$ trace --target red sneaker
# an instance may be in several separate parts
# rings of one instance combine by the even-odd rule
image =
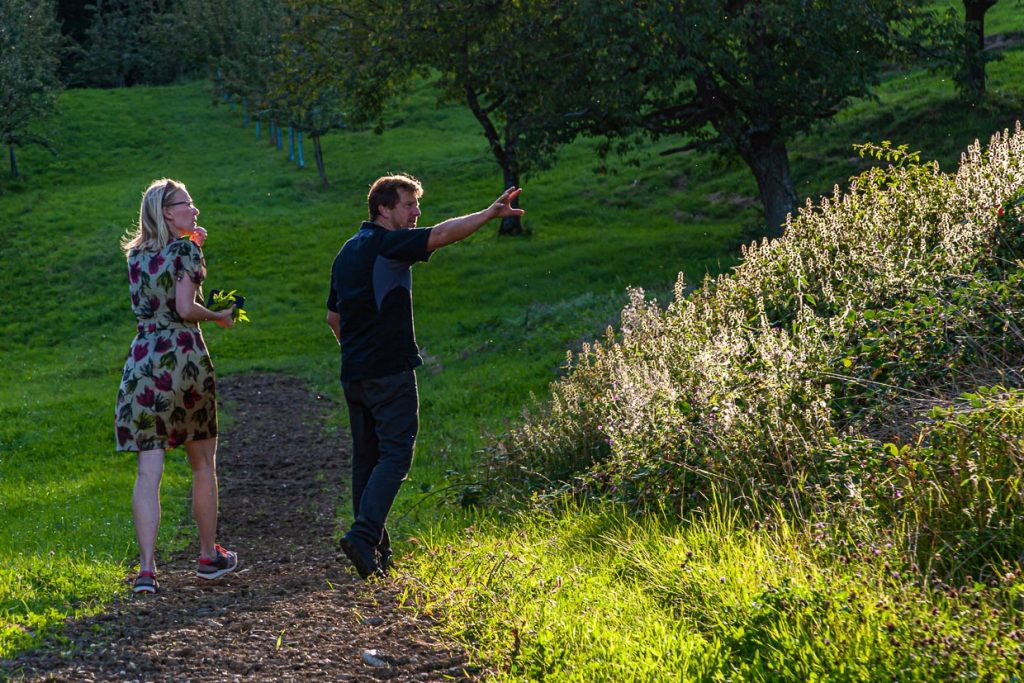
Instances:
[[[133,592],[137,594],[142,593],[149,593],[154,594],[158,592],[159,588],[155,573],[150,571],[140,571],[133,583]]]
[[[235,570],[238,564],[238,559],[236,553],[227,550],[217,544],[215,547],[216,556],[211,559],[200,557],[198,561],[198,567],[196,572],[196,576],[201,579],[210,580],[218,578]]]

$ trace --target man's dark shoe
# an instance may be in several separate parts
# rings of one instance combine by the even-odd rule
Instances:
[[[369,546],[356,539],[352,539],[347,536],[343,536],[339,543],[342,550],[356,569],[360,577],[365,579],[371,576],[381,576],[382,572],[376,560],[374,550]]]
[[[377,549],[377,559],[380,572],[384,575],[389,574],[396,568],[393,559],[393,553],[390,546],[380,545]]]

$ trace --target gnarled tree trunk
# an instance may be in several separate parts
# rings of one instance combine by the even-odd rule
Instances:
[[[740,147],[739,152],[754,174],[765,213],[768,236],[773,238],[782,236],[788,213],[796,213],[798,202],[790,171],[787,147],[782,139],[769,133],[756,132],[749,135]]]
[[[986,72],[984,52],[985,46],[985,37],[984,18],[985,14],[992,6],[996,4],[997,0],[963,0],[966,12],[965,21],[965,29],[967,34],[966,49],[966,81],[963,85],[965,94],[974,101],[979,101],[984,97],[986,90]]]
[[[510,137],[509,126],[506,122],[505,138],[504,145],[496,127],[489,117],[490,111],[484,109],[480,104],[477,94],[473,88],[466,86],[467,105],[483,128],[489,146],[497,162],[502,169],[504,186],[501,192],[510,187],[519,187],[519,175],[515,159],[515,136]],[[523,231],[520,216],[503,217],[499,230],[499,235],[510,236],[521,235]],[[518,199],[512,203],[512,207],[518,207]]]
[[[520,216],[507,216],[502,219],[499,229],[499,235],[513,236],[523,234],[523,229]],[[519,175],[513,168],[502,165],[504,186],[502,192],[510,187],[519,187]],[[519,208],[518,196],[511,204],[514,208]]]

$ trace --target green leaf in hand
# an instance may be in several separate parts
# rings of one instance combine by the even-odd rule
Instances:
[[[248,317],[244,308],[245,301],[245,297],[233,290],[227,292],[215,289],[210,292],[207,303],[207,308],[212,311],[217,311],[224,310],[234,305],[235,307],[232,317],[237,322],[250,322]]]

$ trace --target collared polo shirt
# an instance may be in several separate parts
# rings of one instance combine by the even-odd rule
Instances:
[[[388,376],[418,367],[423,362],[415,338],[413,319],[411,266],[417,262],[429,260],[432,253],[426,248],[432,228],[416,228],[389,230],[367,220],[343,246],[333,261],[331,283],[326,308],[340,315],[341,378],[343,382]]]

